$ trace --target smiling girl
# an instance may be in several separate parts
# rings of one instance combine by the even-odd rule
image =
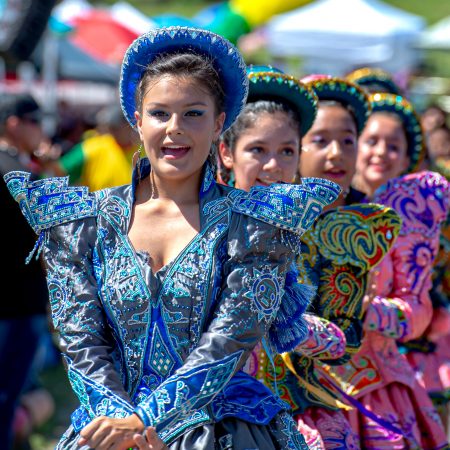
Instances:
[[[308,255],[298,257],[297,266],[304,284],[317,285],[318,293],[305,317],[309,327],[308,337],[290,354],[274,355],[266,344],[258,346],[246,364],[246,370],[276,392],[291,405],[299,430],[305,435],[309,449],[342,448],[359,448],[350,426],[339,410],[343,405],[332,390],[322,386],[314,373],[314,361],[319,359],[340,361],[350,351],[356,351],[360,343],[359,327],[363,292],[368,270],[386,253],[393,241],[399,223],[394,211],[374,205],[327,215],[309,238],[298,247],[298,253]],[[233,126],[222,137],[220,152],[223,163],[230,172],[225,175],[237,186],[247,190],[253,185],[273,182],[278,179],[287,182],[305,169],[305,176],[339,181],[344,189],[348,189],[355,169],[357,133],[363,127],[370,106],[364,93],[349,83],[336,84],[336,80],[322,82],[317,86],[309,86],[271,68],[257,67],[249,70],[250,87],[249,101]],[[334,231],[346,229],[347,238],[338,242],[325,238],[320,244],[314,240],[324,232],[327,237],[334,232],[327,233],[333,220],[335,224]],[[381,233],[364,231],[378,225],[382,221],[391,232],[389,240]],[[335,247],[339,245],[349,251],[344,262]],[[341,141],[350,155],[342,165]],[[311,106],[317,97],[321,100],[317,117]],[[340,196],[332,205],[343,204],[347,197]],[[356,117],[346,108],[350,102],[356,110]],[[364,247],[373,249],[373,254],[367,255],[360,249]],[[327,112],[330,105],[330,117],[323,117],[322,107]],[[336,97],[346,100],[345,104],[330,100]],[[356,253],[355,261],[348,255]],[[355,232],[359,239],[352,242]],[[305,145],[311,142],[311,147],[306,150]],[[323,317],[332,318],[338,325]],[[329,153],[333,162],[329,166]],[[332,98],[325,99],[327,92]],[[297,146],[302,139],[303,147]],[[283,85],[282,79],[290,82]]]
[[[230,127],[245,103],[248,81],[241,55],[228,41],[208,31],[184,27],[154,29],[138,38],[127,51],[122,66],[120,88],[122,109],[130,125],[137,128],[146,156],[138,162],[131,184],[90,194],[85,188],[67,188],[67,180],[56,178],[30,183],[25,172],[8,173],[6,183],[40,238],[37,245],[43,249],[47,267],[53,321],[61,336],[60,344],[68,367],[68,375],[81,406],[71,415],[72,424],[56,448],[73,449],[121,450],[135,446],[134,436],[147,428],[146,437],[159,448],[155,433],[173,450],[209,450],[237,448],[306,449],[305,444],[282,401],[241,369],[253,348],[267,333],[280,352],[291,349],[304,338],[303,306],[290,302],[294,323],[283,305],[283,291],[287,271],[294,256],[292,246],[325,206],[334,201],[340,190],[334,183],[309,180],[299,186],[279,184],[247,193],[216,184],[210,160],[215,160],[214,143],[222,131]],[[146,445],[138,437],[136,445]]]

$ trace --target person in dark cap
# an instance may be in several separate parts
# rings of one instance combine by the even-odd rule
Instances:
[[[1,244],[3,260],[1,275],[0,310],[0,394],[0,449],[10,449],[12,434],[11,425],[17,401],[24,385],[37,348],[39,337],[46,327],[46,307],[48,295],[44,272],[38,260],[33,260],[26,266],[24,261],[35,243],[35,236],[8,192],[3,176],[6,172],[26,170],[32,172],[31,177],[37,177],[31,156],[40,143],[43,137],[41,125],[42,111],[33,97],[27,94],[3,94],[0,99],[0,203],[2,207],[2,219],[0,223]]]

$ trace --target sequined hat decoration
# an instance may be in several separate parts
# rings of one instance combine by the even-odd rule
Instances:
[[[387,93],[376,93],[369,96],[369,99],[372,105],[372,113],[381,112],[388,112],[396,114],[400,117],[403,123],[406,134],[408,145],[408,155],[410,159],[410,163],[405,173],[411,173],[417,170],[425,155],[425,144],[423,131],[418,117],[411,103],[401,96]]]
[[[382,92],[400,95],[402,94],[401,90],[394,81],[391,75],[387,72],[381,69],[376,68],[364,67],[365,68],[360,68],[348,74],[345,78],[350,81],[360,86],[370,93]]]
[[[135,93],[142,76],[147,66],[160,54],[190,52],[207,57],[212,63],[220,78],[225,95],[225,110],[226,116],[223,131],[230,127],[245,104],[248,91],[248,80],[246,74],[246,66],[241,55],[235,46],[221,36],[206,30],[190,27],[175,26],[171,27],[154,29],[138,37],[130,46],[126,52],[123,60],[119,87],[121,104],[124,115],[133,128],[137,124],[134,115],[136,110]]]
[[[249,66],[248,70],[249,88],[248,102],[254,102],[258,100],[280,100],[292,107],[299,114],[301,133],[303,137],[311,127],[315,119],[317,112],[317,98],[314,91],[296,78],[270,66]]]
[[[371,111],[371,105],[367,95],[363,89],[355,84],[344,79],[337,78],[326,75],[311,75],[300,80],[312,88],[316,94],[319,100],[334,100],[352,108],[355,116],[358,134],[360,134],[364,128]]]

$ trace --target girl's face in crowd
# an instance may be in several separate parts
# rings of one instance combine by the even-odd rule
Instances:
[[[349,111],[339,105],[319,106],[317,117],[313,125],[303,139],[302,150],[300,157],[300,173],[302,177],[316,177],[328,179],[340,185],[344,190],[349,188],[355,171],[357,152],[357,131],[355,122]]]
[[[222,142],[219,149],[222,161],[226,168],[234,172],[235,180],[235,187],[247,191],[253,186],[268,186],[273,183],[282,182],[291,183],[295,177],[298,165],[300,141],[299,131],[292,124],[288,116],[282,112],[276,112],[275,114],[261,113],[257,118],[253,126],[247,129],[237,138],[234,151],[229,148]]]
[[[364,130],[360,137],[358,147],[357,172],[363,184],[367,186],[373,192],[389,180],[398,176],[406,170],[409,164],[409,158],[407,154],[407,139],[400,119],[390,114],[376,113],[371,115]]]
[[[139,134],[155,175],[161,178],[172,180],[178,180],[185,179],[193,175],[198,176],[210,152],[212,142],[218,139],[222,129],[226,113],[217,114],[213,97],[195,80],[166,75],[155,80],[151,80],[142,102],[142,111],[135,114]]]

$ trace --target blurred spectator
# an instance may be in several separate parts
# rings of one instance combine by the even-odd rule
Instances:
[[[118,104],[105,107],[99,111],[96,117],[98,134],[85,139],[62,156],[58,163],[58,167],[53,171],[59,175],[69,175],[71,184],[77,184],[88,186],[92,191],[125,184],[131,181],[132,164],[133,154],[137,151],[138,135],[129,127]]]
[[[426,134],[435,129],[442,127],[446,125],[446,112],[437,105],[431,105],[422,113],[421,118],[421,124]]]
[[[440,158],[449,159],[450,157],[450,130],[447,126],[442,126],[432,130],[428,132],[427,139],[427,153],[429,161],[434,161]]]
[[[41,110],[35,100],[28,94],[3,94],[0,98],[0,191],[2,210],[2,218],[0,227],[1,245],[4,264],[1,272],[0,331],[0,449],[10,449],[12,421],[17,401],[25,383],[36,352],[40,337],[46,326],[46,309],[48,294],[44,271],[39,261],[33,259],[27,266],[24,261],[36,242],[36,236],[7,189],[3,176],[10,171],[23,170],[31,172],[31,179],[38,177],[39,168],[32,159],[32,155],[42,140],[43,136],[41,125]]]
[[[81,110],[63,101],[61,101],[58,106],[58,126],[52,143],[60,146],[62,156],[75,145],[90,135],[96,134],[93,131],[96,126],[95,115],[99,109],[97,106],[95,109],[84,107]]]

